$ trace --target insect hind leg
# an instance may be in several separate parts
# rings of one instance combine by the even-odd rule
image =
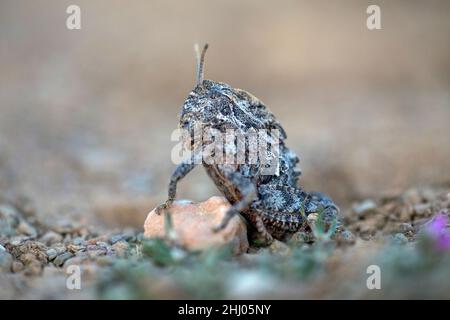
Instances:
[[[250,179],[243,177],[240,173],[236,172],[225,172],[227,177],[236,187],[242,195],[242,199],[233,205],[226,213],[224,217],[219,225],[213,229],[214,232],[218,232],[224,229],[232,218],[249,207],[251,203],[255,200],[256,196],[256,187]]]
[[[273,242],[273,238],[271,234],[268,231],[261,216],[259,214],[255,216],[256,224],[256,228],[259,234],[261,234],[267,242],[269,244]]]

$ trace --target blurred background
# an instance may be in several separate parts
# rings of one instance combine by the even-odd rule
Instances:
[[[2,0],[0,6],[0,191],[2,197],[28,197],[43,220],[66,217],[100,225],[141,226],[147,212],[166,198],[168,179],[172,170],[170,134],[177,125],[179,110],[195,81],[195,64],[193,44],[208,42],[210,46],[206,60],[206,78],[223,82],[247,90],[262,100],[280,120],[288,134],[287,144],[301,156],[302,184],[307,190],[319,190],[330,194],[344,210],[355,200],[398,192],[414,186],[436,184],[450,186],[450,41],[450,3],[446,1],[236,1],[120,1],[102,0],[88,1]],[[179,197],[202,200],[219,193],[199,167],[179,185]],[[81,30],[67,30],[66,25],[66,7],[75,3],[81,7]],[[368,4],[378,4],[381,8],[382,29],[370,31],[366,26]]]

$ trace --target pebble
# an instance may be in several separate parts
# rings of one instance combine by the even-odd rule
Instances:
[[[22,262],[16,260],[16,261],[13,262],[11,267],[11,271],[15,273],[17,273],[23,270],[24,268],[24,266]]]
[[[66,219],[61,219],[57,221],[56,225],[52,226],[52,228],[56,233],[65,234],[73,233],[79,229],[79,226],[74,226],[74,225],[70,220]]]
[[[11,270],[11,266],[13,262],[13,258],[11,254],[9,252],[5,251],[0,251],[0,271],[3,272],[8,272]]]
[[[409,223],[401,223],[398,228],[398,230],[399,232],[404,234],[405,233],[414,231],[414,230],[413,226]]]
[[[77,246],[83,245],[85,242],[85,240],[81,237],[76,237],[78,238],[74,238],[72,241],[73,244]]]
[[[166,235],[165,222],[165,214],[158,215],[154,210],[149,213],[144,224],[144,236],[149,238],[154,237],[174,237],[184,247],[191,250],[200,250],[227,245],[231,245],[234,254],[246,253],[249,247],[246,223],[238,216],[234,216],[229,222],[226,228],[216,233],[212,229],[220,224],[230,206],[227,200],[222,197],[212,197],[206,201],[198,203],[185,203],[175,202],[170,209],[173,223],[173,229],[170,235]]]
[[[18,215],[19,216],[18,212],[15,207],[12,206],[7,204],[1,204],[0,207],[0,217],[4,219],[17,219]]]
[[[66,252],[56,257],[53,262],[54,264],[55,265],[59,267],[63,266],[63,265],[66,261],[74,256],[72,253],[68,252]]]
[[[398,233],[394,235],[393,238],[394,243],[400,244],[404,244],[408,243],[408,239],[407,238],[403,233]]]
[[[97,246],[101,247],[102,248],[107,248],[110,246],[105,242],[103,242],[99,241],[98,243],[97,241]]]
[[[46,253],[48,257],[49,260],[51,261],[55,259],[58,254],[57,250],[53,248],[52,248],[48,250],[47,249]]]
[[[13,207],[9,205],[5,204],[1,204],[0,207],[0,234],[7,236],[13,236],[16,234],[15,229],[19,222],[19,219],[17,210]]]
[[[418,204],[414,206],[414,212],[418,215],[425,215],[429,213],[430,211],[431,205],[428,203],[424,203],[426,204]]]
[[[96,245],[87,245],[86,249],[88,250],[86,251],[91,251],[98,250],[98,246]]]
[[[94,245],[98,243],[99,242],[106,242],[108,241],[108,237],[106,236],[99,236],[88,240],[87,243],[89,245]]]
[[[86,250],[86,247],[81,245],[69,244],[68,244],[66,248],[68,249],[66,250],[72,253],[76,253],[77,252]]]
[[[342,232],[338,233],[335,234],[336,239],[339,243],[344,244],[353,244],[356,242],[356,238],[354,234],[348,230],[343,230]]]
[[[354,204],[352,207],[353,212],[357,214],[358,215],[364,215],[371,212],[375,210],[377,206],[375,202],[371,199],[367,199],[362,202]]]
[[[16,230],[19,234],[23,234],[27,235],[31,237],[35,237],[37,236],[37,232],[35,228],[30,224],[27,222],[23,220],[21,220],[19,224],[16,229]]]
[[[125,229],[121,235],[123,236],[123,240],[127,241],[131,241],[132,239],[136,239],[137,234],[136,234],[135,230],[131,229]],[[143,235],[142,232],[141,235]]]
[[[45,244],[48,246],[50,246],[56,243],[59,243],[63,241],[63,237],[60,234],[53,231],[49,231],[43,235],[40,240]]]
[[[65,246],[61,244],[57,245],[53,247],[51,247],[57,251],[57,255],[59,255],[65,253],[67,250]]]
[[[18,246],[25,242],[25,241],[29,239],[29,237],[25,236],[16,236],[9,239],[9,244],[11,244],[13,246]]]
[[[116,243],[122,240],[124,240],[124,235],[120,234],[119,235],[115,235],[111,237],[110,242],[110,243],[114,245]]]
[[[414,205],[421,203],[423,199],[421,193],[418,189],[413,189],[406,191],[403,195],[403,197],[407,203]]]
[[[121,257],[123,257],[126,253],[126,252],[129,247],[128,243],[124,241],[119,241],[112,245],[112,248],[117,255]]]

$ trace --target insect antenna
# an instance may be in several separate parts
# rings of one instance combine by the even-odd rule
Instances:
[[[197,80],[196,84],[199,85],[203,82],[204,74],[205,55],[208,48],[208,44],[205,44],[203,48],[201,53],[200,54],[199,45],[195,44],[194,48],[195,48],[197,64]]]

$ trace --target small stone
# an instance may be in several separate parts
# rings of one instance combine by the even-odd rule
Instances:
[[[391,222],[397,222],[399,219],[398,215],[393,213],[392,213],[388,215],[388,220]]]
[[[401,223],[398,228],[398,230],[399,232],[404,234],[405,233],[414,231],[414,230],[413,226],[409,223]]]
[[[97,246],[101,247],[102,248],[107,248],[110,246],[105,242],[103,242],[99,241],[98,243],[97,241]]]
[[[68,244],[66,248],[68,249],[66,250],[72,253],[75,253],[79,251],[83,251],[86,250],[86,247],[81,245],[69,244]]]
[[[68,252],[66,252],[56,257],[53,262],[54,264],[55,265],[59,267],[63,266],[63,265],[66,261],[74,256],[72,253]]]
[[[377,207],[375,202],[374,201],[370,199],[367,199],[362,202],[354,204],[352,208],[353,212],[357,214],[358,215],[364,216],[365,215],[374,212],[374,211],[376,208]]]
[[[124,241],[119,241],[112,245],[112,249],[113,249],[117,256],[123,257],[124,256],[126,252],[129,247],[128,243]]]
[[[9,239],[9,244],[13,246],[18,246],[20,245],[28,239],[28,237],[20,236],[16,236]]]
[[[173,231],[177,240],[182,245],[188,249],[195,250],[201,250],[212,247],[217,247],[229,244],[233,245],[233,253],[237,254],[246,252],[249,246],[247,236],[247,231],[245,222],[237,215],[230,220],[227,227],[217,233],[213,232],[213,228],[218,226],[222,220],[230,206],[227,200],[222,197],[212,197],[206,201],[199,203],[183,203],[175,202],[170,209],[173,225]],[[165,230],[165,214],[157,215],[154,209],[148,215],[144,225],[144,237],[164,237],[166,233]]]
[[[56,243],[60,243],[63,241],[63,237],[60,234],[53,231],[48,231],[48,232],[44,234],[40,240],[45,244],[45,245],[50,246]]]
[[[55,224],[51,226],[54,232],[61,234],[72,234],[78,232],[82,229],[82,225],[74,224],[73,221],[72,221],[68,219],[64,218],[59,220],[55,222]]]
[[[41,243],[37,241],[32,241],[28,240],[22,242],[17,245],[13,245],[11,242],[6,245],[8,249],[14,257],[24,265],[24,274],[32,276],[40,275],[44,266],[48,263],[48,257],[46,253],[47,248]],[[17,266],[14,266],[15,270],[18,270]]]
[[[30,224],[24,220],[21,220],[18,226],[17,226],[16,230],[19,234],[23,234],[27,235],[31,237],[35,237],[37,236],[37,232],[35,228]]]
[[[16,233],[15,229],[19,223],[20,222],[19,215],[15,207],[12,206],[7,204],[0,204],[0,234],[3,235],[8,236],[12,236],[16,235]]]
[[[123,240],[128,241],[126,242],[133,240],[131,239],[136,239],[137,235],[136,231],[130,228],[131,229],[126,229],[122,232]],[[139,234],[142,235],[142,233]]]
[[[35,216],[36,212],[35,204],[33,200],[28,197],[22,195],[20,196],[14,200],[14,203],[15,207],[20,208],[20,210],[26,217],[30,217]]]
[[[13,258],[11,254],[9,252],[5,251],[0,251],[0,272],[8,272],[11,270],[11,266],[13,262]]]
[[[411,221],[414,208],[410,205],[406,205],[402,207],[401,206],[400,211],[399,220],[405,222]]]
[[[18,223],[18,218],[19,214],[16,208],[10,205],[6,204],[1,204],[0,207],[0,217],[3,219],[7,219],[16,220]]]
[[[55,259],[58,254],[57,250],[53,248],[52,248],[48,250],[47,249],[46,253],[48,257],[49,261],[51,261]]]
[[[400,233],[398,233],[394,235],[393,238],[394,243],[400,244],[404,244],[408,243],[408,239],[407,238],[404,234]]]
[[[87,251],[91,251],[98,250],[99,247],[96,245],[87,245],[87,248],[86,246]]]
[[[122,240],[124,240],[124,236],[121,234],[117,235],[115,235],[111,237],[110,242],[112,244],[114,244]]]
[[[98,236],[100,237],[93,238],[86,241],[87,243],[87,245],[95,245],[99,242],[105,242],[105,244],[108,240],[108,237],[106,236]]]
[[[417,215],[422,216],[423,216],[427,215],[431,213],[431,205],[427,203],[423,204],[418,204],[414,206],[414,211]]]
[[[52,247],[53,250],[54,248],[57,252],[57,255],[60,255],[66,252],[67,250],[65,246],[61,244],[59,244]]]
[[[420,191],[417,189],[411,189],[407,191],[403,194],[404,201],[408,203],[414,205],[418,204],[422,202],[423,198]]]
[[[335,238],[338,244],[353,244],[356,242],[356,238],[353,233],[348,230],[343,230],[342,232],[338,232],[333,235],[333,238]]]
[[[24,271],[24,266],[22,262],[16,260],[12,263],[11,270],[13,273],[17,273],[22,271],[23,269]]]
[[[85,240],[81,237],[76,237],[78,238],[74,238],[72,241],[73,244],[77,246],[80,246],[84,244],[85,242]]]

